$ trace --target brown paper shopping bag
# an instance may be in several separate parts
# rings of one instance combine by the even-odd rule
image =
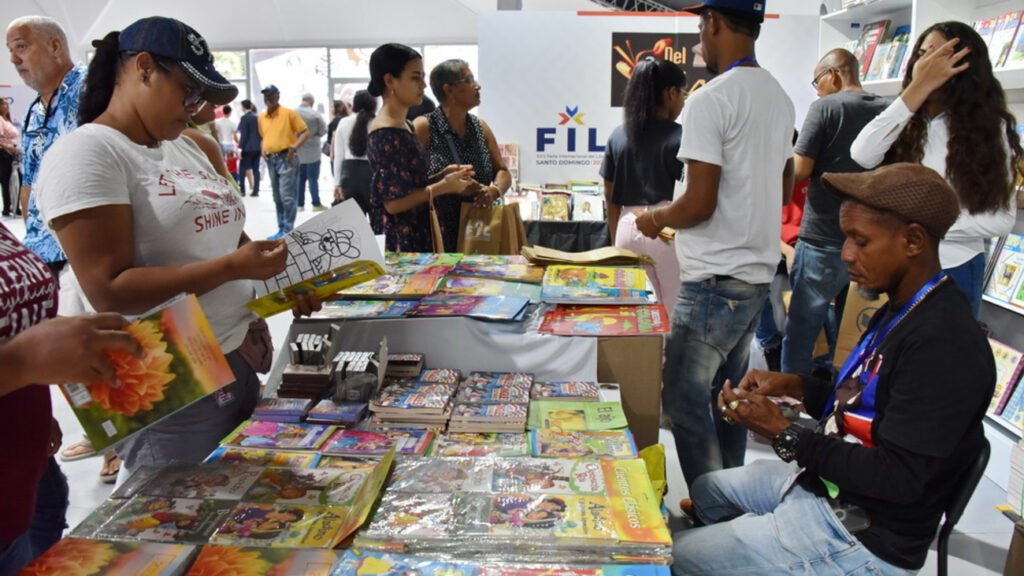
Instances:
[[[502,245],[503,222],[505,218],[504,206],[497,206],[477,207],[470,203],[463,203],[461,207],[461,215],[457,251],[464,254],[500,254]]]

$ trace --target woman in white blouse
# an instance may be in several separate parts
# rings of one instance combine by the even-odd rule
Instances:
[[[367,141],[367,130],[370,122],[375,116],[378,104],[377,99],[364,89],[356,92],[353,99],[352,114],[339,121],[333,141],[334,152],[335,202],[353,197],[365,214],[369,212],[370,182],[370,170],[366,155]]]
[[[998,80],[994,77],[986,43],[970,26],[959,22],[944,22],[932,26],[923,32],[913,47],[900,96],[881,114],[864,128],[851,147],[851,157],[865,168],[873,168],[884,162],[918,162],[943,174],[960,198],[961,215],[940,245],[940,260],[946,272],[966,294],[976,317],[979,312],[984,279],[984,239],[1010,233],[1017,217],[1014,187],[1024,153],[1015,129],[1016,120],[1008,110],[1005,95]]]

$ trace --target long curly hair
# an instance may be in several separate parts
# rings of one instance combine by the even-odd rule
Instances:
[[[1024,155],[1016,129],[1016,119],[1009,111],[1001,83],[995,78],[986,43],[976,31],[964,23],[952,21],[934,24],[921,34],[913,47],[902,86],[904,90],[912,83],[915,64],[921,56],[921,48],[926,36],[936,31],[947,39],[959,38],[957,50],[967,47],[971,49],[961,62],[968,61],[969,67],[949,80],[931,95],[944,108],[949,135],[945,176],[959,196],[961,205],[972,214],[1008,209]],[[923,105],[912,118],[886,155],[886,162],[922,162],[929,118]],[[1008,143],[1009,155],[1001,144],[1005,139]]]

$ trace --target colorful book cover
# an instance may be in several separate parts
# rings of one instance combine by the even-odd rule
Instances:
[[[336,565],[332,576],[415,574],[421,576],[637,576],[670,576],[669,566],[657,565],[620,564],[614,565],[554,565],[549,562],[542,564],[525,564],[465,561],[445,561],[421,557],[364,550],[346,550]]]
[[[516,387],[521,386],[530,387],[533,382],[533,374],[522,372],[508,372],[476,371],[469,374],[464,385],[470,386],[491,385],[501,387],[507,387],[511,386]]]
[[[307,399],[273,398],[261,398],[255,408],[255,413],[293,413],[304,414],[311,406],[311,400]]]
[[[173,301],[167,306],[128,325],[126,329],[141,345],[144,354],[139,358],[123,351],[108,351],[107,355],[115,368],[118,386],[99,380],[86,384],[67,384],[60,387],[71,405],[86,434],[97,450],[102,451],[232,382],[235,378],[196,297],[189,295]]]
[[[422,382],[453,384],[458,384],[461,377],[461,373],[458,369],[442,368],[436,368],[434,369],[424,369],[419,376],[418,380]]]
[[[1012,42],[1005,60],[1002,65],[1008,69],[1015,69],[1024,67],[1024,27],[1018,26],[1017,32]]]
[[[600,388],[598,382],[580,381],[563,381],[561,382],[535,382],[531,390],[531,398],[538,399],[570,400],[579,401],[600,401]]]
[[[227,446],[220,446],[211,453],[204,462],[210,463],[215,462],[238,463],[265,466],[300,468],[313,468],[317,467],[320,457],[319,453],[311,452],[290,452],[269,450],[253,448],[242,448]]]
[[[1013,44],[1021,18],[1022,11],[1012,11],[1001,15],[997,19],[996,26],[988,49],[992,66],[994,68],[1002,67],[1006,62],[1008,56],[1013,49]]]
[[[248,308],[262,317],[267,317],[292,308],[295,294],[315,292],[321,299],[384,274],[384,259],[367,219],[355,202],[342,203],[308,220],[286,235],[285,240],[288,256],[285,270],[279,275],[261,282],[254,282],[258,298],[246,304]]]
[[[632,434],[627,430],[598,431],[594,432],[561,432],[549,429],[539,429],[530,431],[531,450],[534,457],[553,458],[599,458],[630,459],[637,458],[638,453]]]
[[[855,51],[855,55],[861,65],[860,74],[862,79],[866,77],[872,62],[876,50],[879,44],[886,40],[891,22],[890,20],[881,20],[863,26],[860,40]]]
[[[985,45],[990,45],[997,24],[998,18],[988,18],[980,21],[977,31]]]
[[[582,402],[539,400],[533,400],[530,405],[528,425],[529,429],[551,428],[562,431],[596,431],[625,428],[628,424],[620,402]]]
[[[316,450],[330,434],[334,430],[333,426],[314,424],[302,424],[249,420],[241,424],[223,440],[221,444],[246,448],[262,448],[284,450]]]
[[[484,296],[515,296],[529,298],[531,302],[540,302],[540,289],[539,285],[519,282],[514,282],[485,278],[463,277],[450,277],[443,280],[437,291],[437,294],[446,294]]]
[[[321,448],[321,453],[328,455],[351,456],[382,456],[387,454],[393,447],[398,455],[421,455],[425,453],[434,437],[434,433],[427,430],[391,430],[383,432],[374,432],[358,430],[337,430],[324,444]]]
[[[243,546],[295,548],[333,548],[342,538],[341,533],[348,511],[344,507],[318,506],[279,503],[275,504],[243,502],[233,509],[210,540],[212,544]]]
[[[606,219],[605,214],[605,204],[604,197],[597,195],[584,193],[574,192],[572,199],[572,221],[603,221]]]
[[[607,496],[610,501],[617,539],[621,542],[672,545],[672,538],[660,510],[661,500],[654,492],[644,461],[639,459],[632,460],[602,460],[600,464],[607,480]]]
[[[198,464],[179,462],[172,462],[164,467],[137,492],[146,496],[158,496],[170,498],[240,500],[260,475],[262,469],[256,466],[224,463]]]
[[[471,404],[528,404],[530,400],[530,383],[510,384],[501,384],[494,382],[471,383],[468,381],[460,387],[456,397],[456,402]]]
[[[184,572],[197,550],[193,545],[137,542],[92,540],[68,537],[59,541],[19,573],[23,576],[173,576]]]
[[[340,296],[347,298],[362,299],[386,299],[390,300],[405,299],[419,299],[433,293],[443,278],[443,275],[421,273],[407,276],[384,275],[348,289],[339,292]]]
[[[989,415],[998,415],[1004,409],[1020,379],[1024,365],[1024,355],[1019,351],[996,340],[989,338],[996,366],[996,384],[991,402],[987,410]]]
[[[372,469],[378,465],[380,461],[378,458],[370,457],[344,456],[322,455],[317,466],[319,468],[356,471],[361,470],[368,470]]]
[[[457,404],[452,410],[451,421],[476,422],[484,423],[493,422],[520,422],[526,418],[528,413],[527,405],[523,404]]]
[[[235,502],[204,499],[186,499],[140,496],[132,499],[115,515],[97,531],[96,536],[102,539],[129,540],[202,544],[206,543],[235,506]]]
[[[512,321],[521,319],[530,301],[528,297],[514,296],[483,296],[448,294],[423,297],[417,305],[407,312],[407,316],[433,317],[444,316],[464,316],[483,320]]]
[[[425,273],[444,276],[461,261],[463,255],[459,253],[399,253],[389,252],[384,255],[388,274],[395,275],[405,275]]]
[[[601,303],[610,305],[617,304],[649,304],[656,303],[654,292],[646,273],[642,268],[596,267],[552,265],[547,268],[543,279],[542,298],[544,302],[587,304]]]
[[[556,192],[554,193],[544,193],[541,197],[541,221],[570,221],[570,194]]]
[[[489,492],[493,483],[491,466],[481,466],[475,458],[418,458],[403,460],[396,465],[387,487],[388,492],[437,493],[470,492]]]
[[[247,502],[345,506],[351,505],[353,499],[372,468],[365,468],[354,470],[328,469],[324,468],[312,469],[266,468],[241,499]]]
[[[525,257],[520,255],[502,255],[480,254],[474,254],[472,255],[465,255],[460,259],[460,264],[483,266],[527,265],[529,263]]]
[[[462,262],[449,274],[455,276],[475,277],[540,284],[544,276],[544,268],[540,266],[534,266],[526,264],[479,264]]]
[[[998,417],[1008,424],[1016,430],[1024,430],[1024,386],[1018,384]]]
[[[270,548],[227,546],[206,546],[198,556],[186,576],[283,576],[290,575],[313,576],[329,576],[338,559],[337,553],[332,550]]]
[[[429,409],[443,410],[449,403],[456,390],[455,385],[450,384],[423,382],[407,382],[391,384],[382,389],[371,405],[371,410],[386,409],[399,409],[406,410]]]
[[[489,457],[517,457],[528,456],[530,451],[525,434],[517,433],[454,433],[450,432],[438,436],[428,455],[435,457],[470,457],[474,458]]]
[[[888,55],[894,44],[886,42],[878,45],[875,51],[865,79],[867,82],[878,80],[883,78],[883,71],[888,58]]]
[[[560,495],[519,494],[498,494],[491,497],[489,534],[528,537],[542,537],[546,535],[558,538],[614,541],[612,512],[607,499],[582,496]]]
[[[329,399],[325,399],[318,402],[309,412],[307,416],[307,420],[341,424],[354,424],[360,421],[366,413],[367,407],[367,403],[354,403],[350,402],[338,403]]]
[[[984,296],[988,299],[1007,304],[1013,303],[1017,306],[1024,307],[1024,299],[1020,295],[1021,280],[1024,274],[1024,236],[1016,234],[1008,234],[996,258],[996,262],[984,291]]]
[[[92,539],[97,537],[97,533],[100,529],[107,521],[118,513],[129,501],[125,499],[108,499],[94,510],[82,521],[67,533],[69,537]]]
[[[397,318],[402,316],[416,304],[415,300],[356,300],[330,299],[323,302],[321,310],[313,313],[312,318],[319,319],[360,319],[383,318]]]
[[[640,306],[584,306],[560,305],[546,312],[538,331],[544,333],[567,336],[628,336],[650,334],[667,334],[672,332],[667,311],[662,304]]]

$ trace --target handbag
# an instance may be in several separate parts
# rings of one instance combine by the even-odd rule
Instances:
[[[463,203],[461,207],[460,222],[457,251],[464,254],[501,254],[502,240],[504,235],[505,217],[505,206],[500,205],[481,207],[476,206],[470,203]]]

